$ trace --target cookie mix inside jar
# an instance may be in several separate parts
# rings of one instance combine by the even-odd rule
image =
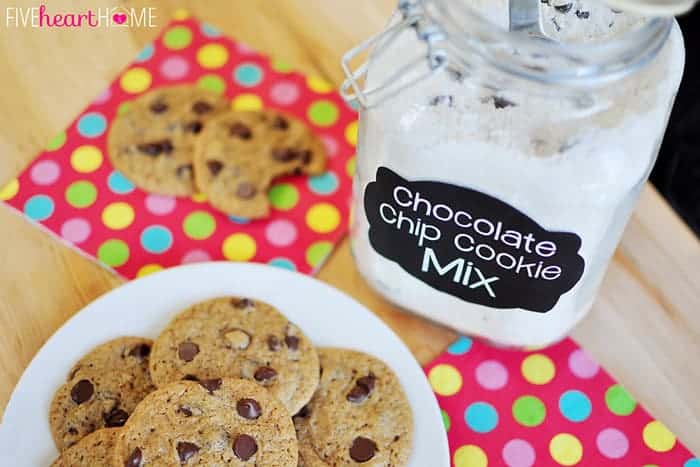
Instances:
[[[381,293],[400,306],[464,332],[509,345],[545,345],[564,337],[589,311],[617,243],[656,158],[683,69],[685,49],[678,26],[672,17],[644,17],[612,8],[601,2],[582,0],[402,0],[387,30],[346,54],[343,64],[349,79],[342,85],[345,98],[360,105],[360,120],[354,193],[353,250],[360,273]],[[347,63],[368,48],[369,61],[352,71]]]

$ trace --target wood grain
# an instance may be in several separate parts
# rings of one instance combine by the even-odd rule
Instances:
[[[594,309],[573,335],[655,415],[664,421],[693,450],[700,453],[700,364],[700,273],[700,246],[697,240],[653,189],[647,186],[616,255]],[[158,29],[108,29],[46,30],[4,27],[4,12],[0,12],[0,63],[4,64],[0,85],[0,185],[9,180],[25,167],[53,134],[60,130],[131,61],[139,49],[158,34]],[[120,284],[120,280],[5,209],[0,209],[0,408],[4,408],[22,371],[45,340],[70,316],[98,296]],[[184,6],[221,29],[260,50],[285,59],[304,72],[319,74],[338,84],[343,77],[338,65],[341,52],[382,28],[396,1],[392,0],[220,0],[173,2],[164,0],[124,1],[120,5],[156,7],[157,23],[162,26],[177,6]],[[344,242],[324,267],[318,277],[353,296],[373,310],[403,338],[421,363],[427,363],[455,337],[454,333],[395,308],[373,292],[357,273],[350,256],[348,244]],[[51,1],[51,10],[79,10],[116,5],[107,1]],[[36,2],[18,1],[16,6],[34,6]]]

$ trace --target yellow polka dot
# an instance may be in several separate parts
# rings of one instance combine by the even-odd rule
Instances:
[[[173,15],[173,19],[182,21],[190,17],[190,12],[187,10],[183,8],[179,8],[174,11]]]
[[[311,207],[306,214],[306,222],[310,229],[319,233],[328,233],[334,231],[338,226],[340,222],[340,214],[337,208],[331,204],[327,203],[318,203]]]
[[[332,84],[320,77],[316,76],[309,76],[306,81],[309,88],[314,91],[318,93],[329,93],[334,89]]]
[[[438,395],[449,396],[456,394],[462,388],[462,377],[458,370],[452,366],[447,364],[439,364],[432,369],[429,373],[429,380],[433,389]]]
[[[152,81],[152,77],[149,71],[144,68],[138,67],[129,70],[123,74],[120,80],[120,85],[125,92],[134,94],[142,92],[149,88]]]
[[[345,132],[345,138],[351,145],[356,146],[358,137],[358,122],[354,121],[347,126]]]
[[[549,383],[554,378],[556,370],[554,364],[550,358],[542,354],[532,354],[523,360],[521,367],[522,374],[527,381],[533,384],[542,385]]]
[[[82,173],[89,173],[98,169],[102,165],[103,157],[101,150],[95,146],[89,145],[84,145],[77,148],[72,152],[70,160],[72,168],[76,171]]]
[[[664,424],[656,420],[648,423],[643,430],[643,436],[644,442],[651,450],[658,452],[666,452],[670,450],[675,446],[676,438]]]
[[[252,94],[246,94],[237,95],[232,101],[231,106],[233,110],[242,111],[255,111],[260,110],[264,107],[262,101],[258,95]]]
[[[229,54],[226,48],[219,44],[207,44],[199,49],[197,52],[197,61],[203,68],[212,69],[222,67],[228,60]]]
[[[579,440],[573,435],[566,433],[561,433],[554,436],[549,443],[549,452],[553,459],[559,464],[565,466],[572,466],[579,463],[583,455],[583,449]]]
[[[257,249],[255,240],[249,235],[242,233],[236,233],[227,237],[224,241],[222,247],[222,251],[225,258],[232,261],[248,261],[254,257]]]
[[[142,277],[159,271],[163,269],[161,265],[153,263],[154,264],[147,264],[143,266],[139,269],[137,273],[137,277]]]
[[[480,447],[473,445],[464,445],[456,450],[453,459],[455,467],[488,467],[488,459],[485,453]]]
[[[17,194],[19,190],[19,183],[17,179],[13,179],[6,185],[0,189],[0,200],[4,201],[9,200]]]
[[[135,215],[134,210],[130,205],[124,202],[114,202],[105,207],[102,213],[102,222],[109,228],[115,230],[119,230],[127,228],[134,220]]]
[[[192,201],[199,203],[201,203],[206,202],[208,198],[206,194],[201,192],[196,192],[198,193],[194,193],[191,197]]]

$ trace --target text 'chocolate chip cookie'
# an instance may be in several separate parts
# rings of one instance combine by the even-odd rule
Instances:
[[[111,460],[118,430],[117,428],[105,428],[96,431],[86,436],[69,448],[62,452],[60,456],[51,465],[51,467],[112,467]]]
[[[257,466],[298,467],[298,446],[292,422],[285,407],[265,389],[250,381],[224,378],[198,382],[190,381],[176,382],[159,389],[144,399],[119,433],[113,455],[113,466],[154,466],[163,467],[188,465],[195,466]]]
[[[327,162],[323,144],[306,125],[291,116],[270,110],[263,110],[258,112],[245,112],[229,111],[218,116],[202,132],[198,140],[195,156],[195,175],[198,188],[207,195],[209,202],[218,209],[228,214],[248,218],[261,218],[268,215],[269,207],[267,192],[270,185],[275,178],[285,175],[298,174],[317,175],[322,173]]]
[[[195,193],[193,159],[195,142],[211,118],[228,107],[226,99],[214,93],[188,85],[180,85],[155,89],[126,104],[126,110],[114,119],[108,137],[108,150],[110,159],[114,167],[141,188],[154,193],[178,196],[188,196]]]
[[[105,343],[95,348],[77,362],[70,371],[64,384],[56,391],[49,410],[49,421],[53,438],[59,450],[64,450],[77,442],[86,435],[104,427],[118,427],[124,424],[138,403],[155,388],[151,381],[149,369],[149,359],[152,342],[148,339],[136,337],[121,337]]]
[[[334,348],[320,348],[319,353],[322,371],[319,387],[310,403],[294,416],[300,447],[299,467],[361,466],[366,467],[406,467],[411,452],[413,428],[412,413],[404,392],[396,376],[386,364],[371,356],[357,351]]]
[[[175,317],[155,340],[151,357],[151,374],[156,385],[160,387],[174,381],[185,380],[201,381],[230,377],[250,380],[266,388],[286,406],[290,413],[295,413],[310,400],[319,380],[319,365],[318,356],[310,341],[302,331],[272,306],[261,301],[237,297],[222,297],[197,303]],[[252,401],[236,409],[252,415],[258,411]]]

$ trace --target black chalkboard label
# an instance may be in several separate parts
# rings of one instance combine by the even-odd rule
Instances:
[[[364,205],[370,226],[369,237],[372,247],[381,255],[398,264],[407,272],[434,288],[469,302],[500,309],[521,309],[542,313],[550,311],[562,295],[574,287],[584,273],[585,261],[579,254],[581,239],[576,233],[548,231],[522,212],[492,196],[464,187],[433,181],[408,181],[384,166],[377,170],[376,181],[369,183],[364,193]]]

